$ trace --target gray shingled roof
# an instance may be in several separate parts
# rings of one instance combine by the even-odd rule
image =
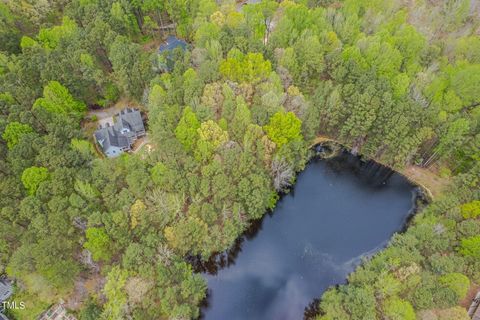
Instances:
[[[471,305],[468,311],[468,315],[473,319],[471,320],[479,320],[480,318],[480,291],[479,291],[473,300]]]
[[[100,145],[104,151],[113,146],[122,148],[129,146],[129,139],[116,130],[113,126],[104,127],[99,129],[95,132],[95,136],[96,140]]]
[[[96,140],[100,145],[104,151],[108,150],[111,146],[122,148],[128,148],[133,142],[139,134],[145,134],[145,129],[141,115],[139,111],[135,109],[126,108],[116,115],[116,120],[113,126],[108,125],[95,131],[94,135]]]
[[[121,131],[122,128],[127,128],[131,130],[136,132],[145,130],[143,122],[141,115],[139,111],[135,109],[126,108],[120,112],[117,116],[117,122],[115,122],[114,126],[117,130]]]
[[[12,285],[10,281],[8,279],[4,278],[0,278],[0,302],[2,302],[6,300],[12,295],[13,291]]]

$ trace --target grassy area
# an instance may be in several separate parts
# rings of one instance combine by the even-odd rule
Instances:
[[[400,173],[407,177],[411,181],[427,190],[432,198],[436,198],[444,191],[445,191],[449,183],[449,179],[440,176],[437,171],[433,168],[425,168],[412,165],[403,169]]]

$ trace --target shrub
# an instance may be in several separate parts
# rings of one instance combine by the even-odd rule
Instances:
[[[466,295],[470,286],[470,280],[464,275],[460,273],[451,273],[443,275],[439,278],[439,282],[443,285],[451,289],[457,294],[458,300],[459,300],[463,299]]]
[[[411,304],[407,301],[401,299],[397,297],[395,297],[386,301],[384,305],[384,312],[387,320],[415,320],[416,316],[413,308]]]
[[[21,177],[21,180],[24,186],[27,190],[30,195],[34,195],[41,183],[49,178],[49,173],[47,168],[41,167],[37,167],[33,166],[24,170]]]
[[[461,240],[461,244],[459,252],[463,255],[468,257],[472,257],[478,259],[480,259],[480,235],[476,236],[474,236]]]
[[[459,223],[457,229],[457,234],[459,234],[461,238],[465,238],[474,236],[480,234],[480,221],[476,219],[475,220],[469,219],[470,220],[465,220]]]
[[[96,261],[102,260],[105,261],[110,261],[112,253],[111,252],[111,241],[109,237],[103,228],[90,228],[86,230],[86,234],[87,242],[84,243],[84,248],[88,249],[92,254],[93,259]]]
[[[457,272],[462,272],[465,268],[465,262],[463,257],[452,254],[448,255],[436,254],[429,257],[429,261],[432,271],[437,274],[441,274]]]
[[[461,207],[461,211],[462,215],[465,219],[471,218],[475,218],[479,216],[480,216],[480,200],[476,200],[471,202],[463,204]]]

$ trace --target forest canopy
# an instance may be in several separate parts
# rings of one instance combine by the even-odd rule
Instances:
[[[27,309],[9,311],[11,319],[33,319],[61,299],[78,301],[71,310],[80,319],[190,319],[199,317],[200,304],[206,296],[206,282],[189,264],[191,257],[207,260],[211,255],[229,249],[252,222],[274,207],[282,191],[286,193],[311,156],[310,147],[317,137],[329,137],[353,153],[399,170],[417,167],[449,181],[449,187],[416,215],[405,233],[394,235],[388,247],[349,275],[348,284],[327,290],[319,302],[317,319],[467,319],[466,311],[458,305],[480,280],[480,48],[478,3],[469,0],[427,1],[307,0],[261,1],[257,3],[204,0],[80,0],[6,1],[0,4],[0,272],[15,280],[15,298],[26,302]],[[127,102],[138,107],[146,118],[148,148],[112,159],[103,157],[92,136],[98,112]],[[186,48],[159,52],[158,48],[171,34],[187,42]],[[87,289],[78,297],[78,285]]]

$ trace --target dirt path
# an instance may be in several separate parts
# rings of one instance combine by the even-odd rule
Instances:
[[[101,291],[104,286],[106,281],[104,277],[97,273],[92,274],[85,274],[78,277],[75,281],[74,289],[70,295],[66,298],[65,305],[68,309],[73,310],[80,310],[91,295],[97,295],[101,296]]]
[[[430,198],[437,198],[440,194],[446,190],[449,184],[449,179],[440,177],[434,168],[425,168],[412,165],[403,169],[400,173],[407,177],[411,181],[427,190],[430,194]]]
[[[104,108],[92,110],[87,111],[87,116],[92,117],[92,116],[96,116],[98,120],[111,117],[118,113],[123,109],[128,106],[129,107],[133,107],[138,108],[138,104],[135,102],[129,99],[124,97],[119,100],[112,106],[108,108]]]
[[[134,154],[139,152],[145,145],[149,143],[149,138],[147,134],[146,136],[145,136],[141,138],[136,141],[135,141],[134,145],[132,149],[133,150],[132,153]]]
[[[318,144],[332,141],[333,142],[337,142],[337,143],[339,142],[329,137],[322,135],[320,135],[316,137],[311,144],[311,148],[312,147]]]
[[[463,300],[460,301],[460,305],[466,309],[468,310],[472,302],[476,295],[480,290],[480,285],[478,285],[474,283],[472,283],[466,296]]]

